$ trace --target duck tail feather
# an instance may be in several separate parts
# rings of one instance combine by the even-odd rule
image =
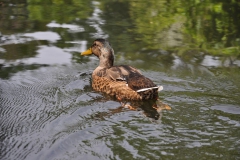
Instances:
[[[157,87],[144,88],[138,90],[135,92],[141,92],[154,89],[158,89],[158,93],[159,92],[164,89],[163,88],[162,86],[155,86]]]

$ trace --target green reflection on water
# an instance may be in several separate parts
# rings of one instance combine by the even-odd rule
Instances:
[[[85,1],[84,0],[80,1],[74,0],[47,0],[49,1],[41,0],[28,0],[28,4],[29,18],[31,20],[37,20],[45,22],[49,22],[53,20],[54,20],[60,23],[68,23],[76,19],[77,18],[87,18],[92,10],[88,6],[91,4],[89,0]]]
[[[139,1],[131,1],[127,0],[117,1],[109,1],[99,2],[95,1],[63,0],[29,0],[25,1],[12,1],[7,5],[2,5],[0,13],[1,17],[0,21],[1,33],[8,36],[39,31],[52,31],[60,35],[60,40],[52,43],[60,48],[72,47],[74,45],[65,41],[72,41],[85,40],[90,44],[95,37],[91,35],[99,29],[92,27],[98,22],[104,33],[108,34],[108,38],[113,45],[116,53],[123,52],[124,54],[116,54],[119,59],[122,55],[127,59],[133,60],[138,59],[146,60],[150,57],[155,56],[153,60],[157,60],[167,67],[172,66],[174,59],[172,53],[174,52],[184,60],[190,62],[194,60],[194,64],[201,64],[205,54],[219,55],[224,56],[223,61],[228,60],[231,66],[239,58],[240,52],[240,34],[239,32],[240,24],[238,20],[240,16],[240,4],[234,0],[230,2],[215,0],[200,1],[196,0],[188,1],[179,0],[175,1],[161,0]],[[36,56],[36,48],[40,45],[48,45],[52,42],[42,41],[32,42],[24,41],[26,45],[15,45],[15,43],[9,43],[1,46],[7,52],[0,55],[1,58],[7,61]],[[46,25],[54,21],[59,25],[64,24],[72,24],[80,26],[84,29],[82,32],[70,33],[67,28],[56,27],[56,28],[47,27]],[[79,63],[78,54],[73,54],[72,59]],[[92,13],[96,10],[96,5],[101,10],[97,16]],[[19,46],[23,49],[13,49]],[[99,37],[103,34],[97,34]]]
[[[140,1],[132,1],[125,0],[121,1],[105,1],[100,3],[100,7],[103,12],[102,16],[104,17],[106,21],[103,27],[109,35],[109,39],[128,39],[120,44],[129,50],[129,40],[132,39],[136,41],[138,45],[132,44],[131,48],[137,49],[140,43],[143,48],[152,49],[158,49],[173,50],[177,51],[179,55],[188,54],[190,50],[194,50],[207,52],[211,54],[240,56],[240,41],[239,32],[240,24],[238,20],[240,16],[240,6],[239,2],[233,1],[229,2],[213,0],[201,1],[196,0],[188,1],[179,0],[175,1],[160,0]],[[4,16],[3,12],[8,13],[8,17],[4,17],[3,25],[2,26],[9,30],[9,25],[14,25],[19,28],[26,29],[25,27],[33,29],[46,30],[46,24],[54,20],[59,23],[69,23],[73,22],[77,19],[85,20],[90,16],[94,9],[90,0],[86,1],[68,0],[29,0],[21,2],[17,7],[12,7],[10,10],[4,7],[1,14]],[[11,20],[10,16],[17,16],[17,19]],[[115,29],[109,29],[114,25]],[[89,28],[86,23],[84,27]]]
[[[119,1],[115,2],[109,1],[102,2],[102,9],[107,18],[112,17],[124,23],[127,28],[121,28],[124,30],[114,31],[109,31],[113,34],[110,36],[122,39],[129,37],[124,33],[129,33],[138,42],[137,44],[149,49],[157,49],[174,50],[180,55],[189,53],[186,51],[192,50],[203,51],[211,54],[224,55],[230,55],[239,56],[240,52],[239,51],[240,42],[239,31],[240,25],[238,20],[239,16],[240,6],[239,2],[234,1],[230,2],[226,2],[210,0],[206,1],[195,1],[197,0],[187,1],[180,0],[174,1],[161,0],[139,1]],[[127,26],[128,22],[130,22],[135,26]],[[123,12],[124,17],[119,16]],[[127,46],[123,41],[122,45]],[[108,23],[112,26],[112,22]]]

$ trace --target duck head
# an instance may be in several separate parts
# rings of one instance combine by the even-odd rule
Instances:
[[[89,49],[81,53],[81,55],[89,55],[93,54],[98,57],[100,61],[99,64],[100,67],[109,68],[113,66],[114,60],[114,51],[113,49],[107,40],[103,39],[96,39],[93,43]]]

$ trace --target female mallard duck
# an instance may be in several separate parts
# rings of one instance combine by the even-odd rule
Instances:
[[[139,100],[158,99],[158,92],[163,88],[157,86],[148,78],[144,76],[136,69],[130,66],[125,65],[113,66],[114,60],[114,51],[107,40],[103,39],[96,39],[90,48],[84,52],[81,53],[81,55],[88,55],[93,54],[99,58],[99,66],[93,71],[92,76],[92,86],[94,90],[106,93],[112,96],[114,96],[119,100]]]

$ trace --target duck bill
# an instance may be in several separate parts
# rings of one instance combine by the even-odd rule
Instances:
[[[165,107],[166,110],[171,110],[171,107],[167,105]]]
[[[84,55],[82,56],[87,55],[91,55],[92,53],[92,51],[90,47],[89,49],[81,53],[81,55]]]

